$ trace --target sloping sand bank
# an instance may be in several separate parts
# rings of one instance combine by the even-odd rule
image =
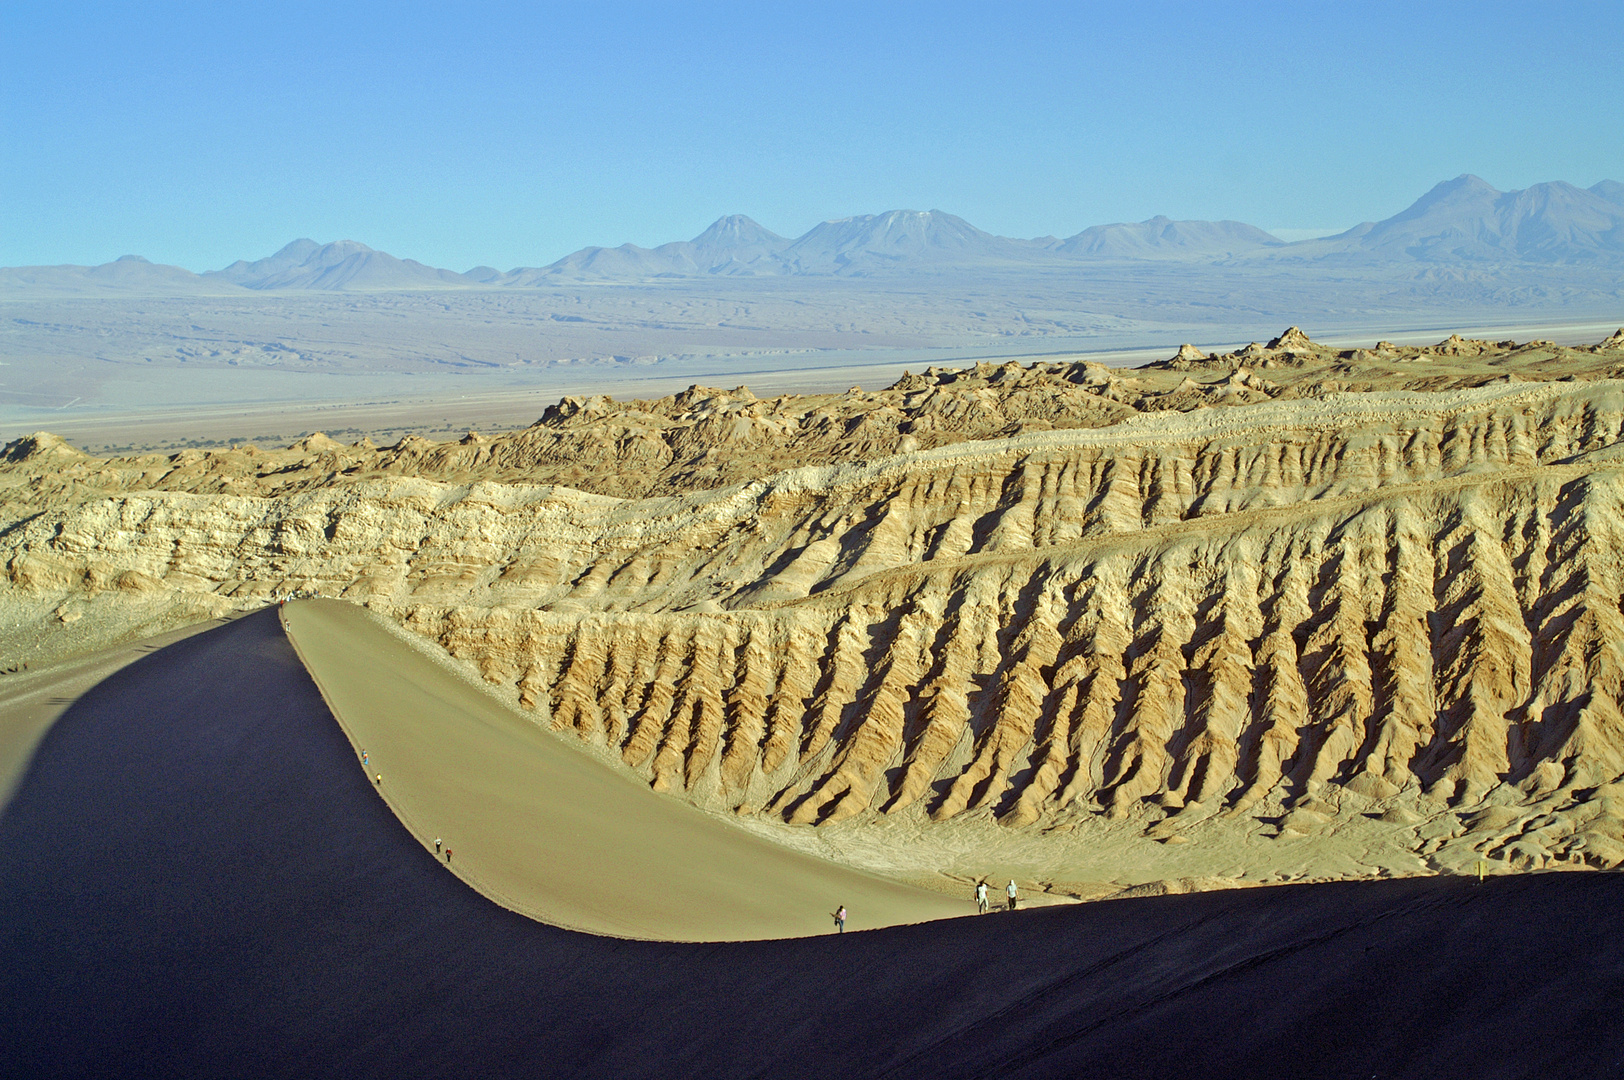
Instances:
[[[895,883],[774,845],[673,798],[656,795],[502,705],[445,662],[438,662],[385,629],[380,618],[349,602],[308,600],[282,608],[283,622],[301,659],[359,752],[365,749],[376,788],[427,850],[441,838],[455,852],[449,869],[501,904],[542,921],[599,934],[665,940],[740,940],[811,935],[833,929],[830,913],[845,904],[849,930],[973,914],[973,903]]]
[[[1617,1074],[1624,1051],[1624,936],[1616,933],[1624,876],[1602,873],[1419,879],[1253,889],[1071,906],[806,939],[715,944],[637,942],[583,935],[539,924],[489,902],[434,862],[373,791],[270,611],[185,640],[128,666],[85,695],[46,733],[0,827],[0,1016],[6,1072],[34,1077],[257,1076],[951,1077],[1158,1076],[1590,1077]]]

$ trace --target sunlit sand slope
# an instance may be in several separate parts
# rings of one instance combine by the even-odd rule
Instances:
[[[971,914],[973,904],[867,875],[780,847],[674,799],[657,795],[495,701],[486,691],[388,631],[379,617],[346,602],[296,601],[282,611],[293,644],[353,742],[369,756],[369,774],[393,810],[427,848],[439,838],[454,850],[450,868],[493,900],[543,921],[601,934],[679,940],[729,940],[806,935],[832,930],[830,912],[845,904],[852,929]]]
[[[1616,1074],[1624,1046],[1624,938],[1615,933],[1624,877],[1611,873],[1526,875],[1487,881],[1441,878],[1254,889],[1072,906],[783,941],[685,945],[594,937],[539,924],[493,904],[435,863],[378,797],[269,611],[185,640],[125,668],[81,698],[48,732],[0,823],[0,1070],[17,1076],[724,1077],[1384,1076],[1592,1077]]]

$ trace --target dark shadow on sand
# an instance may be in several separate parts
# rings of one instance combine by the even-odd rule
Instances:
[[[557,930],[506,911],[464,886],[415,842],[376,795],[269,610],[169,646],[121,670],[74,705],[46,736],[0,827],[0,1071],[16,1076],[673,1077],[1477,1077],[1618,1075],[1624,1050],[1624,877],[1592,872],[1473,881],[1445,878],[1256,889],[1052,908],[812,939],[707,945],[626,942]]]

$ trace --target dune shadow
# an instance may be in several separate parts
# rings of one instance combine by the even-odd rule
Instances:
[[[1600,1004],[1624,993],[1624,944],[1610,931],[1624,894],[1624,876],[1577,872],[1470,881],[1436,878],[1254,889],[1060,907],[797,940],[684,945],[594,937],[536,923],[491,902],[445,870],[398,822],[356,765],[353,751],[268,609],[170,645],[127,666],[81,697],[48,732],[0,823],[0,1018],[7,1033],[7,1072],[31,1076],[837,1076],[1272,1075],[1284,1061],[1299,1075],[1352,1075],[1379,1055],[1387,1075],[1605,1075],[1624,1047],[1624,1024]],[[1560,913],[1561,933],[1530,933]]]

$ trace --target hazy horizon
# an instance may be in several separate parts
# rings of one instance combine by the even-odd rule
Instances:
[[[752,258],[775,257],[804,246],[876,252],[893,270],[933,262],[946,265],[978,246],[980,260],[1030,256],[1039,250],[1120,260],[1159,259],[1169,256],[1214,259],[1261,252],[1261,245],[1273,245],[1277,252],[1306,247],[1313,257],[1337,252],[1337,248],[1312,249],[1311,240],[1344,240],[1354,249],[1365,245],[1373,233],[1401,231],[1408,244],[1385,243],[1389,261],[1407,261],[1418,255],[1431,261],[1446,261],[1480,242],[1487,226],[1491,248],[1511,241],[1510,257],[1521,258],[1525,232],[1539,258],[1552,259],[1559,250],[1583,249],[1582,260],[1624,254],[1618,225],[1624,218],[1624,186],[1609,177],[1586,189],[1559,179],[1505,192],[1472,173],[1441,181],[1390,216],[1337,229],[1268,229],[1233,219],[1182,221],[1161,213],[1139,222],[1097,222],[1073,236],[1006,237],[991,233],[947,210],[899,208],[825,219],[799,234],[778,231],[743,213],[722,215],[695,237],[672,237],[653,245],[592,244],[544,264],[538,261],[502,271],[484,260],[464,270],[438,268],[406,255],[422,271],[454,275],[496,270],[456,284],[496,283],[496,278],[632,250],[645,255],[693,244],[730,263],[742,252]],[[392,265],[403,256],[379,250],[356,236],[319,241],[307,235],[292,239],[270,253],[249,253],[219,267],[179,267],[191,274],[265,287],[264,279],[314,258],[326,269],[347,258],[383,255]],[[591,275],[613,280],[704,271],[704,267],[642,266],[634,262]],[[139,252],[126,252],[100,267],[132,262],[166,266]],[[45,264],[32,267],[0,266],[0,271],[72,268],[76,264]],[[429,276],[415,282],[370,287],[420,287],[433,281]],[[0,285],[16,289],[19,282],[0,280]],[[299,287],[287,280],[271,287]]]

